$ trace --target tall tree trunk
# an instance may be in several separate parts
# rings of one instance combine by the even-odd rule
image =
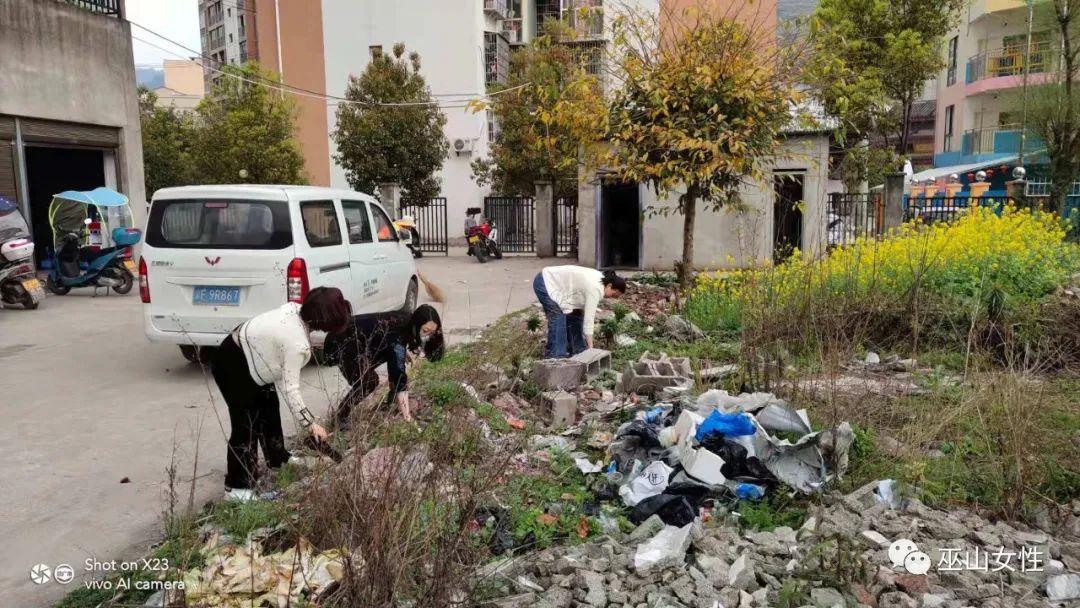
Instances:
[[[903,110],[903,121],[901,127],[901,134],[898,154],[906,158],[908,154],[908,145],[910,133],[910,125],[913,102],[914,95],[909,93],[905,96]]]
[[[696,218],[696,208],[697,196],[696,187],[690,186],[684,196],[683,209],[684,222],[683,227],[683,245],[682,260],[680,265],[678,278],[681,291],[686,292],[689,288],[693,272],[694,248],[694,230]]]

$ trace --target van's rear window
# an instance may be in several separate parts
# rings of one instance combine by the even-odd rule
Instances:
[[[282,249],[293,244],[287,202],[231,199],[199,199],[195,200],[166,200],[154,202],[151,209],[146,240],[149,245],[160,248],[255,249]]]

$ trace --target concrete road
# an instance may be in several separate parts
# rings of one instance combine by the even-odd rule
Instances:
[[[83,581],[85,560],[136,559],[156,540],[167,489],[166,467],[175,459],[184,501],[194,476],[197,506],[222,493],[228,414],[211,377],[195,365],[186,364],[175,346],[148,343],[142,333],[139,295],[91,297],[89,290],[76,290],[63,297],[50,297],[35,311],[0,309],[0,511],[0,605],[23,608],[50,605]],[[420,260],[420,269],[450,296],[442,315],[452,342],[460,341],[504,313],[532,303],[531,279],[544,264],[534,257],[512,257],[482,265],[458,250],[449,257],[433,256]],[[304,375],[304,398],[317,415],[323,415],[345,386],[336,369],[308,367]],[[31,566],[40,563],[53,567],[66,563],[75,568],[76,580],[64,586],[54,581],[39,586],[30,581]],[[288,412],[282,410],[286,433],[292,433]]]

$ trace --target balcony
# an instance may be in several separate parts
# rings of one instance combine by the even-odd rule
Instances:
[[[1053,71],[1053,59],[1055,55],[1052,44],[1048,42],[1034,42],[1031,46],[1030,58],[1026,50],[1026,45],[1017,45],[986,51],[970,58],[967,64],[966,83],[970,84],[989,79],[1023,76],[1025,63],[1029,58],[1028,74],[1040,74]]]
[[[1020,125],[1005,125],[996,127],[986,127],[965,131],[962,135],[961,153],[965,156],[977,156],[1007,154],[1014,154],[1019,151],[1021,136]]]
[[[504,19],[502,22],[502,35],[507,38],[511,45],[524,44],[523,27],[523,20],[520,18]]]
[[[507,0],[483,0],[484,11],[498,19],[504,19],[507,15],[508,9]]]
[[[120,16],[120,0],[61,0],[67,3],[73,5],[88,11],[105,15]]]
[[[563,18],[569,27],[573,29],[580,40],[595,40],[603,38],[604,32],[604,12],[602,0],[571,0],[563,11]]]
[[[509,76],[510,52],[508,39],[500,33],[492,32],[484,32],[485,42],[484,50],[485,68],[485,84],[489,86],[506,84]]]

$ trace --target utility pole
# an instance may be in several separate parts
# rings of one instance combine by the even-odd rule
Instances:
[[[1033,16],[1034,0],[1027,0],[1028,13],[1027,22],[1027,30],[1025,54],[1023,73],[1022,96],[1022,109],[1020,143],[1018,156],[1017,167],[1024,167],[1024,160],[1026,140],[1026,126],[1028,99],[1028,81],[1029,77],[1032,39]]]

